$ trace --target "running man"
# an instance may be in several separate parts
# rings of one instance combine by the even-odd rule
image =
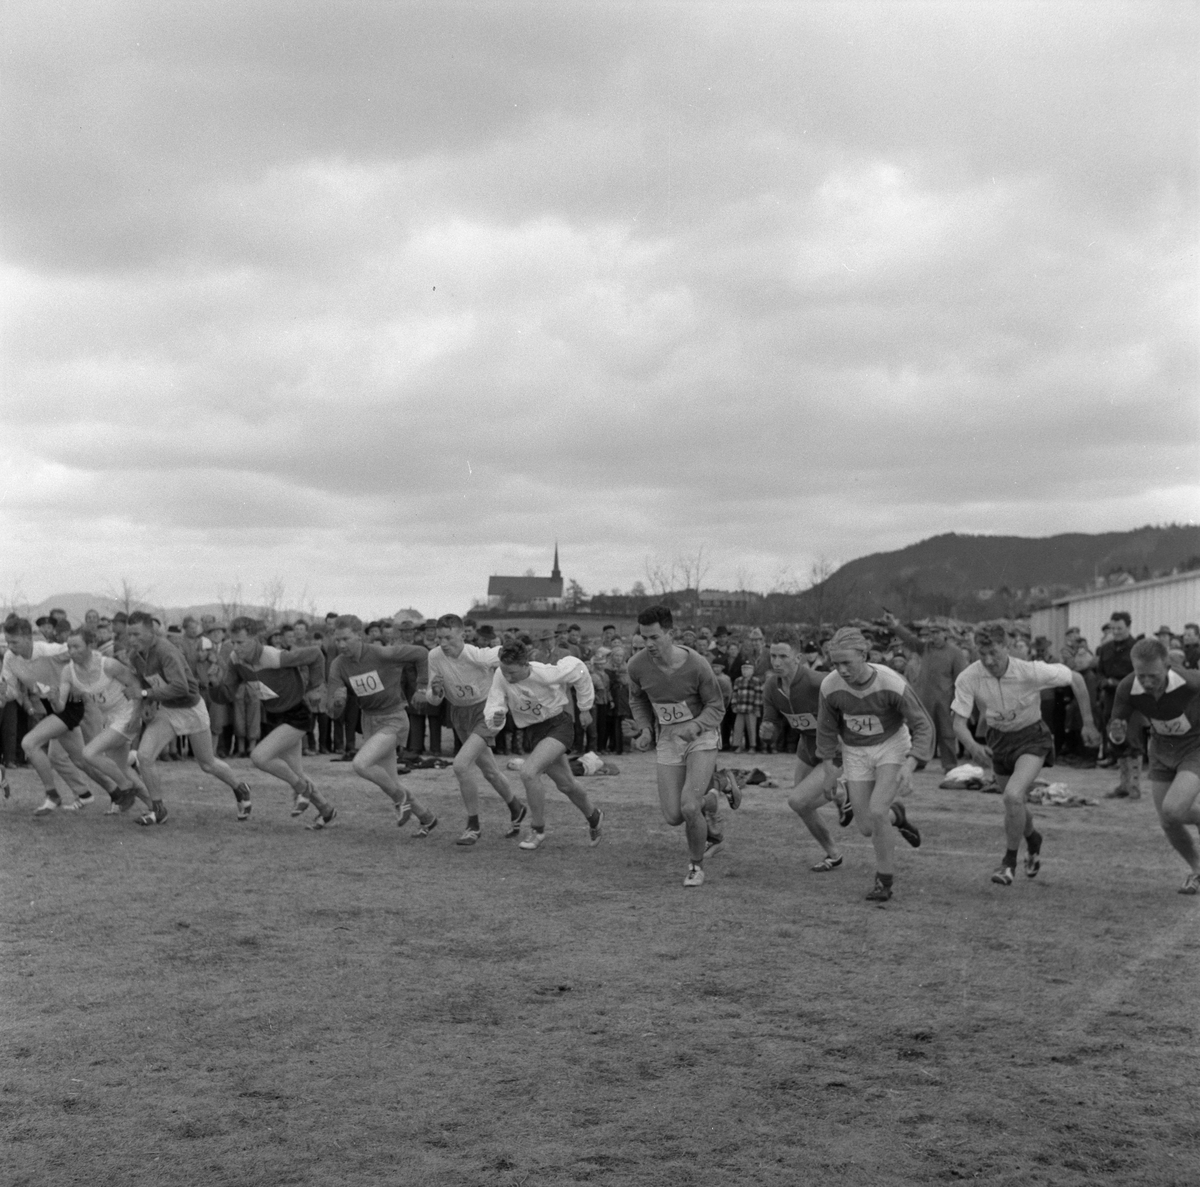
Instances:
[[[709,661],[695,651],[672,641],[673,617],[667,606],[659,605],[644,609],[638,616],[639,632],[645,644],[628,662],[630,709],[639,732],[632,744],[641,752],[650,749],[653,729],[657,728],[657,786],[662,816],[671,827],[684,824],[690,861],[683,885],[690,888],[702,886],[705,878],[703,864],[706,854],[717,852],[723,840],[717,829],[718,795],[713,785],[720,742],[720,726],[724,713],[724,700]],[[740,805],[741,793],[734,778],[721,782],[732,809]]]
[[[1178,893],[1189,895],[1200,895],[1200,852],[1188,826],[1200,828],[1200,672],[1170,665],[1167,650],[1160,640],[1153,638],[1137,641],[1130,652],[1134,672],[1122,679],[1114,694],[1108,728],[1110,739],[1118,748],[1125,743],[1129,718],[1137,711],[1147,720],[1150,729],[1149,752],[1149,779],[1155,808],[1167,839],[1191,869]]]
[[[312,726],[313,714],[307,699],[319,696],[324,682],[324,654],[319,646],[308,646],[285,650],[265,645],[262,641],[263,623],[243,615],[230,623],[231,652],[221,682],[210,686],[210,694],[216,703],[234,704],[240,684],[254,687],[262,703],[263,735],[249,755],[254,766],[287,784],[293,792],[292,816],[297,816],[311,803],[318,813],[309,828],[324,829],[336,819],[336,809],[324,801],[302,769],[303,740]],[[248,820],[252,809],[248,793],[238,803],[238,821]]]
[[[138,747],[139,772],[151,796],[151,810],[137,820],[139,824],[149,826],[163,823],[167,817],[159,776],[155,767],[159,754],[178,737],[188,737],[199,768],[224,783],[233,791],[240,819],[244,819],[242,804],[249,800],[250,789],[225,762],[215,758],[207,708],[199,694],[197,681],[181,652],[156,632],[153,618],[147,612],[135,611],[129,615],[127,659],[141,686],[142,719],[146,722]]]
[[[46,797],[34,814],[42,817],[58,809],[77,810],[92,802],[94,796],[80,772],[86,772],[113,796],[117,785],[86,760],[80,727],[85,711],[84,702],[76,697],[56,706],[63,670],[70,658],[66,645],[34,638],[33,628],[27,619],[15,618],[4,624],[9,647],[3,658],[4,699],[21,702],[35,724],[21,741],[22,749],[42,782]],[[64,804],[55,784],[56,771],[75,797]]]
[[[821,685],[826,674],[813,671],[797,647],[795,636],[785,628],[774,634],[769,651],[772,672],[768,675],[764,689],[764,720],[759,732],[763,741],[772,742],[784,721],[798,732],[793,792],[788,801],[789,807],[798,815],[825,853],[825,857],[811,868],[816,873],[830,872],[842,866],[844,859],[834,843],[831,834],[817,814],[818,808],[830,800],[837,804],[840,826],[845,827],[853,820],[853,809],[836,776],[831,780],[816,752],[816,734]]]
[[[589,826],[589,845],[594,846],[600,843],[603,813],[593,805],[571,771],[566,755],[573,739],[574,724],[567,711],[570,702],[568,687],[576,691],[580,722],[585,726],[590,723],[595,690],[585,664],[573,656],[562,657],[556,665],[530,661],[528,644],[514,640],[499,649],[499,667],[494,674],[484,710],[487,727],[498,733],[509,712],[518,728],[527,728],[532,751],[525,759],[520,773],[528,802],[530,829],[518,846],[524,850],[537,850],[545,841],[545,793],[541,778],[544,773],[584,816]]]
[[[428,650],[413,644],[386,644],[366,641],[362,621],[354,615],[341,615],[334,622],[333,638],[337,653],[330,666],[328,680],[332,691],[329,698],[331,718],[339,719],[346,710],[351,692],[355,695],[361,714],[362,744],[351,758],[355,773],[379,787],[394,805],[400,827],[415,815],[420,825],[415,836],[425,839],[439,823],[436,815],[419,803],[397,777],[397,749],[407,741],[409,729],[406,700],[402,688],[403,668],[406,663],[417,663],[419,685],[428,680]]]
[[[1009,637],[1003,624],[980,626],[973,635],[979,658],[958,674],[951,708],[955,735],[976,762],[994,768],[1005,811],[1006,852],[991,881],[1004,886],[1012,885],[1022,837],[1027,847],[1023,870],[1029,879],[1038,875],[1043,841],[1025,798],[1054,747],[1052,734],[1041,716],[1041,690],[1071,686],[1083,721],[1082,733],[1085,746],[1098,746],[1100,738],[1093,721],[1090,698],[1082,675],[1062,664],[1016,658],[1009,653]],[[968,718],[977,705],[987,730],[982,745],[971,735]]]
[[[467,814],[466,829],[455,844],[471,847],[479,841],[481,834],[479,815],[479,774],[492,786],[508,808],[510,818],[504,836],[518,836],[528,808],[514,793],[493,754],[495,731],[489,730],[484,721],[484,708],[498,662],[499,647],[481,649],[466,642],[464,622],[458,615],[446,614],[437,619],[437,646],[428,654],[429,686],[424,695],[431,707],[449,701],[451,725],[461,744],[452,764]]]
[[[886,903],[893,895],[895,846],[892,825],[912,847],[920,847],[920,831],[908,820],[899,793],[911,789],[911,778],[919,760],[930,760],[935,732],[931,720],[905,678],[886,666],[867,662],[870,645],[859,629],[845,627],[836,632],[827,648],[834,669],[822,682],[819,701],[816,752],[824,765],[826,778],[834,778],[839,739],[851,804],[860,833],[872,839],[876,862],[876,878],[866,900]]]
[[[93,629],[82,627],[72,631],[66,643],[70,659],[63,669],[58,694],[59,704],[66,706],[72,695],[83,698],[99,714],[99,730],[84,746],[83,756],[91,770],[97,770],[113,782],[115,790],[110,793],[111,803],[107,814],[128,810],[136,799],[142,800],[148,810],[154,810],[151,797],[144,783],[130,768],[130,748],[140,729],[141,688],[136,677],[123,663],[96,650],[97,638]]]

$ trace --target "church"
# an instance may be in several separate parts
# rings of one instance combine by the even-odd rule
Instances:
[[[563,606],[564,585],[559,564],[558,546],[555,542],[553,568],[549,577],[524,576],[490,576],[487,591],[487,608],[496,610],[523,611],[531,612],[560,610]]]

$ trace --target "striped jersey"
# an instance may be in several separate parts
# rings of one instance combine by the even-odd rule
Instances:
[[[885,665],[868,664],[874,675],[863,687],[852,686],[836,671],[827,674],[821,683],[818,713],[816,751],[821,760],[831,760],[837,755],[839,737],[843,746],[858,747],[873,746],[890,739],[907,723],[912,739],[908,755],[925,762],[932,756],[934,733],[932,722],[912,688],[902,675]]]

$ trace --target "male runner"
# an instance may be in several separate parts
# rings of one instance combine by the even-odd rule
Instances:
[[[801,819],[826,856],[811,868],[815,872],[828,872],[839,868],[844,860],[833,841],[831,834],[817,814],[817,808],[831,800],[837,804],[840,825],[845,828],[853,819],[853,810],[836,777],[831,785],[824,766],[816,755],[816,734],[821,685],[827,674],[813,671],[798,648],[795,636],[786,629],[774,633],[769,652],[772,673],[767,677],[764,689],[764,720],[759,732],[764,741],[772,742],[784,720],[798,732],[793,793],[787,804]]]
[[[1200,828],[1200,672],[1169,664],[1167,650],[1159,639],[1142,639],[1130,651],[1134,672],[1122,679],[1114,694],[1108,728],[1111,741],[1118,747],[1125,742],[1128,719],[1137,711],[1149,722],[1150,785],[1155,808],[1168,841],[1191,869],[1178,893],[1189,895],[1200,895],[1200,851],[1187,826]]]
[[[65,707],[73,695],[82,698],[95,709],[99,717],[99,729],[84,747],[83,756],[91,770],[97,770],[114,784],[109,813],[127,810],[136,799],[141,799],[149,811],[153,809],[151,797],[144,783],[131,769],[129,763],[130,748],[140,728],[141,689],[136,677],[123,663],[96,651],[96,633],[83,626],[73,631],[66,642],[70,660],[63,668],[58,691],[58,703]]]
[[[502,645],[484,710],[487,726],[495,732],[503,726],[506,714],[511,714],[517,726],[526,728],[531,749],[519,773],[526,790],[531,829],[518,845],[523,850],[537,850],[545,841],[545,794],[541,777],[544,773],[587,819],[590,846],[600,843],[603,813],[592,806],[585,790],[576,780],[565,757],[573,737],[573,723],[567,711],[570,701],[568,687],[576,691],[580,720],[589,725],[595,692],[585,664],[571,655],[552,665],[530,660],[530,647],[521,641]]]
[[[112,795],[117,785],[85,759],[80,725],[84,714],[84,703],[77,699],[55,706],[63,669],[69,658],[66,645],[34,638],[33,628],[27,619],[15,618],[6,621],[5,628],[8,645],[2,668],[5,700],[13,700],[22,704],[34,725],[21,741],[22,749],[44,785],[45,799],[34,815],[44,816],[59,808],[76,810],[92,802],[94,796],[80,772],[86,772]],[[63,803],[54,782],[56,771],[75,796],[67,805]]]
[[[338,653],[329,667],[330,717],[339,718],[346,710],[352,692],[361,711],[362,743],[352,758],[353,770],[361,777],[376,784],[392,802],[397,814],[397,826],[403,826],[414,814],[419,822],[416,837],[426,838],[438,824],[437,816],[418,802],[398,779],[396,751],[407,740],[409,723],[401,681],[405,663],[417,663],[419,684],[428,682],[428,652],[424,647],[407,644],[385,644],[366,641],[361,618],[344,614],[335,620],[333,638]]]
[[[1027,793],[1054,749],[1052,734],[1041,716],[1041,690],[1071,686],[1081,715],[1085,745],[1099,745],[1099,735],[1093,723],[1090,698],[1082,675],[1063,664],[1021,659],[1010,655],[1008,633],[1002,624],[987,624],[976,629],[974,639],[979,658],[957,676],[951,709],[955,735],[976,762],[994,768],[1005,811],[1006,852],[1001,864],[992,876],[992,883],[1008,886],[1014,881],[1017,856],[1023,836],[1026,844],[1025,875],[1032,879],[1039,871],[1043,838],[1034,825],[1033,816],[1026,804]],[[971,734],[968,719],[977,705],[987,730],[982,746]]]
[[[157,633],[154,620],[147,612],[135,611],[128,616],[128,664],[139,680],[143,719],[146,723],[138,747],[139,771],[152,799],[152,810],[138,819],[139,824],[149,826],[163,823],[167,817],[160,780],[155,765],[159,755],[176,737],[187,737],[200,769],[224,782],[233,792],[240,820],[249,813],[242,805],[249,801],[250,789],[225,762],[215,758],[207,709],[199,694],[197,680],[180,651]]]
[[[690,861],[683,885],[690,888],[704,884],[703,864],[706,853],[715,853],[723,840],[716,827],[718,800],[713,784],[720,741],[719,727],[724,713],[724,700],[709,662],[694,650],[673,643],[673,617],[668,607],[659,604],[642,611],[638,617],[639,631],[645,645],[627,663],[630,708],[639,733],[632,743],[638,751],[650,749],[653,728],[657,727],[657,783],[660,807],[667,824],[685,827]],[[733,809],[740,805],[742,793],[732,778],[721,785]]]
[[[287,784],[293,791],[293,817],[311,803],[318,813],[310,828],[323,829],[336,819],[336,809],[324,801],[302,769],[302,742],[314,719],[308,700],[319,697],[324,680],[324,654],[317,645],[287,650],[264,645],[261,638],[263,624],[248,616],[239,616],[230,623],[231,653],[220,683],[210,686],[213,699],[222,704],[233,704],[240,684],[254,685],[261,700],[264,732],[249,756],[255,766]],[[238,820],[246,820],[252,811],[248,794],[239,804]]]
[[[834,668],[822,681],[818,711],[816,754],[823,760],[826,778],[832,778],[839,739],[851,803],[860,833],[872,839],[876,862],[876,879],[866,900],[883,903],[892,897],[894,880],[894,842],[892,824],[912,847],[920,846],[920,831],[909,822],[898,792],[911,788],[911,777],[918,761],[931,758],[934,734],[932,722],[907,681],[889,667],[868,663],[870,644],[859,630],[846,626],[835,633],[827,648]]]
[[[464,621],[455,614],[445,614],[437,620],[437,646],[428,654],[429,686],[424,698],[433,706],[449,701],[451,725],[461,745],[452,765],[467,813],[467,827],[455,844],[472,847],[480,838],[478,771],[507,805],[510,817],[504,836],[517,837],[528,808],[514,793],[508,780],[499,768],[491,749],[495,735],[484,723],[484,708],[498,662],[499,648],[480,649],[465,642]]]

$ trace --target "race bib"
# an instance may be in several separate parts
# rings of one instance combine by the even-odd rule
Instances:
[[[1179,736],[1186,735],[1192,727],[1187,715],[1183,714],[1172,720],[1151,719],[1152,728],[1156,734],[1167,736]]]
[[[111,705],[117,703],[123,696],[123,689],[117,690],[109,686],[96,691],[86,692],[86,698],[101,708],[107,708]]]
[[[364,697],[384,692],[384,684],[376,669],[365,673],[350,676],[348,682],[351,689],[358,697]]]
[[[801,714],[785,713],[784,715],[790,726],[799,731],[814,731],[817,727],[817,721],[815,716],[811,714]]]
[[[1015,721],[1018,715],[1018,710],[1007,710],[987,709],[985,716],[987,721],[998,726]]]
[[[268,685],[261,681],[254,681],[249,684],[258,694],[261,701],[267,701],[278,698],[278,694]]]
[[[881,735],[884,731],[879,717],[872,715],[846,715],[844,719],[847,730],[852,733],[862,736],[868,736]]]
[[[518,707],[522,712],[538,718],[544,717],[545,708],[540,702],[525,698],[522,698]]]
[[[469,685],[457,684],[451,685],[458,698],[463,701],[467,701],[475,694],[475,690]]]
[[[693,720],[693,715],[686,703],[653,703],[658,722],[663,725],[679,724]]]

